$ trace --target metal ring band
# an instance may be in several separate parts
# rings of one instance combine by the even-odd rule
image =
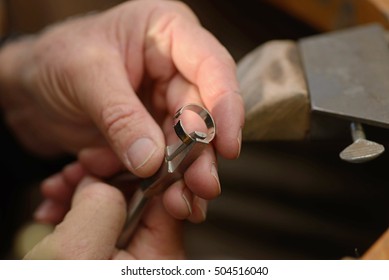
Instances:
[[[179,109],[176,113],[174,117],[175,122],[174,127],[176,133],[179,138],[185,143],[188,141],[200,140],[208,143],[212,141],[215,136],[216,132],[216,126],[214,121],[211,115],[208,110],[201,106],[196,104],[188,104]],[[193,139],[193,134],[188,134],[183,126],[182,122],[179,118],[185,110],[189,110],[194,112],[198,114],[204,121],[208,131],[205,137],[196,137],[196,139]]]

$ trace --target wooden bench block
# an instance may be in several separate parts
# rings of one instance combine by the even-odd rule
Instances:
[[[309,129],[310,108],[307,88],[303,74],[296,43],[292,41],[271,41],[253,50],[238,63],[238,78],[240,83],[242,95],[244,99],[246,112],[246,122],[243,134],[243,140],[299,140],[304,139]]]

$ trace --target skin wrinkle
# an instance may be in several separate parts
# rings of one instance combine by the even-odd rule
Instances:
[[[41,76],[37,75],[39,71],[37,70],[32,72],[26,70],[30,68],[28,68],[22,71],[22,79],[25,86],[27,89],[27,84],[31,84],[36,90],[40,88],[43,94],[46,98],[46,102],[53,106],[54,110],[47,111],[48,106],[43,102],[37,99],[35,101],[39,102],[42,111],[50,115],[50,118],[57,118],[57,114],[53,112],[59,112],[71,121],[79,121],[85,119],[86,122],[85,112],[84,114],[77,108],[77,104],[75,104],[61,94],[59,97],[59,103],[55,102],[55,98],[49,93],[52,91],[47,88],[53,87],[57,92],[65,92],[61,86],[55,81],[61,80],[61,76],[55,68],[51,67],[51,61],[47,61],[47,59],[41,58],[38,56],[36,56],[32,59],[36,61],[42,59],[45,67],[41,67],[40,71],[42,75]],[[52,48],[46,44],[47,53],[50,53]],[[34,79],[36,82],[34,83]]]
[[[156,81],[152,91],[154,93],[150,104],[155,107],[159,111],[165,111],[154,117],[160,125],[161,121],[167,116],[166,109],[160,110],[166,106],[165,98],[166,96],[168,87],[171,80],[177,72],[177,70],[171,58],[172,48],[172,25],[177,18],[175,14],[169,14],[162,24],[158,20],[156,28],[152,26],[153,17],[161,10],[161,7],[156,7],[150,14],[148,22],[146,38],[147,38],[144,50],[144,53],[146,68],[151,75],[151,77],[156,79]],[[154,66],[152,57],[153,52],[158,52],[161,41],[167,42],[168,45],[164,44],[165,51],[161,50],[159,55],[167,55],[163,60],[169,64],[164,67],[168,70],[160,72],[162,71],[158,68],[156,73],[152,75],[153,70],[146,66],[149,65]],[[164,34],[157,37],[161,39],[155,39],[155,34]],[[150,109],[147,101],[145,104],[146,108]]]
[[[105,212],[100,210],[105,208],[107,205],[112,203],[119,204],[124,210],[125,206],[122,199],[121,200],[115,199],[118,197],[111,192],[119,192],[115,189],[99,188],[99,185],[95,185],[95,187],[81,190],[82,193],[78,194],[77,199],[74,203],[78,205],[73,207],[81,207],[81,209],[85,206],[78,203],[85,200],[94,202],[93,210],[89,207],[84,210],[89,211],[89,217],[99,217],[104,220]],[[105,251],[109,252],[109,248],[113,245],[112,244],[108,244],[99,240],[95,240],[94,236],[88,236],[92,238],[89,238],[81,234],[81,236],[75,236],[71,240],[75,241],[73,245],[74,249],[77,255],[95,259],[97,255],[96,250],[100,251],[101,249],[97,249],[95,245],[97,243],[106,244],[107,249]],[[95,222],[93,218],[89,220],[85,220],[84,222],[76,232],[72,231],[77,234],[85,232],[88,232],[88,228],[95,227]],[[118,231],[111,224],[111,228],[102,228],[101,230],[105,231],[109,231],[114,233]],[[65,252],[67,248],[72,248],[72,245],[65,244]],[[73,252],[68,255],[72,256]],[[63,233],[66,234],[66,229]]]
[[[48,106],[42,101],[36,100],[41,107],[42,112],[44,112],[50,116],[47,117],[57,119],[58,114],[55,112],[61,112],[61,116],[65,117],[67,120],[77,122],[83,121],[86,124],[91,124],[91,121],[87,118],[85,112],[80,111],[80,106],[69,100],[70,99],[61,94],[55,97],[49,92],[51,92],[50,88],[55,90],[57,92],[65,92],[61,86],[55,81],[61,80],[62,75],[59,75],[57,70],[50,67],[45,67],[46,71],[41,71],[41,79],[36,79],[38,83],[36,87],[37,89],[40,88],[44,97],[45,95],[45,101],[50,104],[54,110],[47,110]],[[63,84],[68,88],[72,88],[65,77],[63,80]],[[56,102],[56,99],[59,99],[59,102]]]
[[[165,15],[163,23],[159,19],[156,24],[152,23],[154,14],[160,12],[160,8],[155,8],[151,13],[149,19],[149,24],[147,28],[146,41],[144,49],[146,69],[149,71],[150,77],[158,80],[157,82],[169,81],[174,74],[176,70],[175,66],[172,60],[172,26],[177,19],[177,16],[174,14]],[[154,52],[158,54],[164,58],[164,64],[167,71],[163,71],[158,67],[154,72],[152,68],[155,67],[153,61],[153,54]],[[164,44],[160,42],[166,42]]]
[[[122,27],[127,25],[127,22],[130,17],[125,14],[126,9],[121,11],[119,18],[113,25],[114,31],[109,33],[115,34],[115,42],[120,50],[120,54],[122,58],[125,63],[125,68],[130,85],[132,86],[134,90],[138,89],[143,78],[144,64],[143,60],[139,58],[143,58],[144,39],[144,35],[146,31],[146,24],[139,25],[138,23],[146,22],[141,18],[136,20],[136,26],[132,26],[131,32],[129,32]],[[137,17],[139,13],[135,13],[132,17]],[[128,4],[129,3],[124,3],[123,5]],[[137,38],[135,41],[133,37]],[[135,52],[135,56],[133,55]],[[143,15],[142,13],[139,14]]]
[[[212,97],[212,102],[217,105],[218,100],[222,97],[226,95],[231,93],[231,89],[228,89],[223,83],[222,88],[211,80],[209,77],[206,79],[201,79],[201,74],[204,75],[206,71],[202,71],[203,66],[205,69],[208,63],[214,63],[216,60],[217,64],[219,64],[215,58],[214,56],[210,55],[200,63],[196,71],[195,80],[199,82],[200,81],[205,81],[204,84],[200,84],[200,87],[209,89],[206,93],[208,97]],[[220,68],[235,68],[235,63],[231,60],[230,65],[220,65]],[[240,91],[236,88],[234,92]],[[201,95],[206,95],[202,91]],[[228,80],[227,83],[229,82]]]
[[[102,112],[102,116],[103,124],[107,132],[111,139],[115,139],[115,135],[124,129],[128,125],[129,121],[139,117],[137,117],[138,114],[134,108],[124,105],[118,104],[120,105],[114,105],[104,108]]]
[[[176,4],[178,4],[180,9],[187,15],[183,21],[183,16],[179,13],[170,12],[166,5],[157,6],[151,14],[150,19],[158,12],[162,11],[162,14],[169,12],[169,17],[166,15],[164,16],[169,18],[165,20],[166,22],[160,27],[155,29],[158,30],[154,33],[161,33],[163,34],[168,33],[168,38],[164,40],[169,42],[168,50],[167,54],[171,62],[172,67],[175,71],[171,70],[170,75],[161,73],[166,76],[165,80],[171,79],[177,71],[176,67],[174,64],[173,48],[174,44],[174,26],[180,26],[180,21],[184,22],[190,18],[195,23],[199,24],[197,17],[189,10],[185,4],[177,2]],[[152,40],[152,45],[157,46],[157,42],[160,40]],[[148,27],[148,30],[153,30],[153,28]],[[155,78],[161,79],[161,77],[157,77]],[[155,37],[153,36],[147,36],[150,37]],[[177,21],[178,23],[174,25]],[[163,37],[162,35],[158,37]]]

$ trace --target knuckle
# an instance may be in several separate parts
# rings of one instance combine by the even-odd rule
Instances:
[[[92,65],[94,66],[100,63],[105,60],[103,59],[106,55],[106,53],[102,47],[93,46],[93,44],[86,44],[81,47],[76,49],[71,49],[63,58],[61,62],[62,66],[62,71],[68,76],[73,76],[81,72],[88,73],[84,71],[89,71]]]
[[[148,2],[150,3],[152,8],[151,10],[151,14],[158,17],[164,17],[173,18],[185,21],[193,21],[197,23],[199,22],[199,21],[195,14],[190,8],[188,5],[180,1],[164,1],[152,0]]]
[[[113,106],[107,106],[103,109],[102,116],[102,120],[103,128],[106,132],[110,139],[114,139],[120,132],[133,126],[134,124],[141,123],[142,119],[142,115],[141,111],[134,106],[122,105],[117,105]]]

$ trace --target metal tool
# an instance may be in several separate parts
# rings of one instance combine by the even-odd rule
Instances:
[[[366,139],[365,133],[361,124],[357,122],[351,122],[351,131],[353,143],[344,149],[339,155],[341,159],[353,163],[361,163],[369,161],[381,155],[385,150],[384,146],[375,142]]]
[[[216,131],[215,123],[211,115],[206,109],[199,105],[193,104],[185,106],[178,110],[174,117],[174,130],[181,141],[172,145],[166,147],[165,154],[165,158],[164,162],[156,174],[149,178],[142,181],[139,187],[130,200],[128,207],[128,214],[124,229],[117,243],[118,248],[125,248],[128,244],[139,222],[140,218],[149,198],[162,192],[172,184],[182,178],[184,173],[188,168],[198,157],[208,144],[214,139]],[[186,110],[192,111],[198,114],[204,122],[207,128],[207,132],[194,131],[190,133],[187,133],[180,118]]]
[[[389,128],[389,81],[388,77],[389,69],[389,57],[388,44],[385,31],[381,26],[375,24],[327,33],[302,39],[299,43],[300,52],[307,81],[313,111],[327,114],[337,117],[381,127]]]
[[[389,105],[389,80],[386,75],[389,71],[389,53],[385,30],[378,24],[367,25],[305,38],[299,41],[299,46],[310,95],[313,117],[319,113],[351,121],[352,136],[355,142],[340,153],[341,158],[350,162],[364,162],[377,157],[384,151],[384,146],[366,139],[360,122],[371,125],[389,128],[389,115],[387,109]]]

